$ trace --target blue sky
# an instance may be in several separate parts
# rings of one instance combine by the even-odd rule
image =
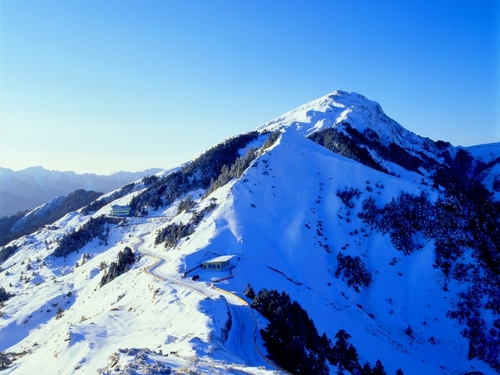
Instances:
[[[0,2],[0,166],[17,170],[38,164],[48,169],[101,173],[123,170],[135,171],[153,167],[169,168],[180,164],[225,138],[250,130],[300,105],[338,89],[357,92],[380,103],[385,112],[408,129],[420,135],[448,141],[456,145],[468,145],[500,141],[499,64],[500,15],[498,2],[493,0],[376,0],[254,1],[217,0],[111,1],[75,0],[71,1],[6,0]]]

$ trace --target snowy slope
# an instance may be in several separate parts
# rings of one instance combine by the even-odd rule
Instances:
[[[301,134],[307,135],[313,132],[332,127],[345,123],[350,125],[360,132],[370,129],[380,136],[383,144],[387,145],[394,142],[410,150],[422,151],[432,146],[432,142],[427,138],[423,138],[409,131],[387,116],[377,102],[372,101],[357,93],[338,90],[297,108],[259,127],[263,130],[271,130],[286,127],[293,127]]]
[[[422,248],[408,256],[395,249],[389,237],[367,226],[358,216],[364,200],[371,196],[380,207],[403,191],[415,195],[425,191],[432,202],[443,192],[428,185],[415,182],[415,174],[401,169],[398,177],[386,174],[334,153],[307,138],[311,133],[348,123],[360,131],[369,128],[379,134],[384,143],[396,142],[407,150],[433,154],[431,141],[409,132],[385,115],[378,104],[357,94],[337,91],[286,114],[258,128],[261,132],[278,130],[282,133],[271,147],[258,151],[257,157],[243,174],[206,196],[203,188],[189,192],[197,204],[188,211],[177,212],[180,199],[143,217],[129,218],[126,225],[112,225],[107,245],[96,238],[77,252],[61,258],[51,256],[60,238],[89,221],[90,217],[74,212],[57,221],[55,230],[45,229],[14,242],[22,248],[1,265],[0,285],[15,296],[5,302],[0,320],[0,349],[16,360],[4,373],[82,374],[117,373],[157,373],[170,369],[173,373],[268,374],[282,371],[266,359],[266,347],[257,331],[266,326],[266,319],[248,307],[243,291],[249,283],[257,291],[262,288],[285,291],[306,310],[320,332],[333,339],[339,329],[347,330],[358,353],[360,363],[382,361],[388,375],[400,368],[407,374],[462,374],[475,371],[485,374],[496,373],[485,362],[467,359],[468,341],[461,334],[464,327],[446,315],[466,285],[446,279],[440,269],[434,267],[434,241],[421,239]],[[338,254],[359,256],[372,276],[372,284],[357,291],[335,276]],[[194,233],[184,237],[171,249],[155,243],[158,232],[173,224],[189,223],[194,213],[212,206],[196,227]],[[101,288],[100,281],[104,273],[103,262],[110,264],[127,245],[141,258],[132,269]],[[233,269],[220,272],[197,268],[184,279],[183,273],[218,255],[233,255]],[[111,204],[126,204],[149,187],[139,186],[129,194],[101,208],[92,217],[107,213]],[[338,197],[338,191],[353,187],[361,192],[350,208]],[[260,148],[266,137],[259,137],[239,153],[244,156],[248,147]],[[498,155],[498,148],[493,145],[480,155]],[[193,274],[200,275],[198,283],[190,279]],[[409,326],[413,331],[412,338],[406,333]]]
[[[493,143],[489,144],[480,145],[463,148],[466,150],[476,159],[486,164],[487,168],[482,173],[483,175],[482,182],[490,191],[494,192],[496,200],[500,200],[500,189],[498,184],[500,184],[500,143]],[[494,187],[495,180],[497,185],[496,190]]]
[[[47,217],[51,215],[54,210],[61,204],[65,197],[66,196],[60,196],[44,204],[37,207],[26,214],[25,216],[15,223],[11,229],[11,232],[21,231],[31,222],[40,221]]]

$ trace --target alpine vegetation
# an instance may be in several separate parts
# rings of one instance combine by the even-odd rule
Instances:
[[[100,286],[102,287],[124,273],[127,272],[136,261],[136,258],[131,248],[127,247],[118,253],[117,260],[112,262],[111,263],[102,278],[101,277]]]
[[[110,228],[105,217],[100,215],[99,217],[90,219],[77,230],[64,235],[58,242],[57,248],[53,252],[54,257],[61,257],[66,256],[81,249],[84,246],[95,238],[99,236],[100,243],[106,245],[109,235]]]

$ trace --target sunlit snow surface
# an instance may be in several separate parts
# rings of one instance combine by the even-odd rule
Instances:
[[[144,218],[129,218],[127,226],[113,227],[108,245],[99,245],[97,239],[66,259],[50,257],[57,238],[83,224],[89,217],[72,212],[55,224],[57,229],[45,229],[16,241],[22,248],[1,266],[0,284],[16,296],[6,302],[0,322],[0,351],[22,353],[4,374],[85,374],[108,373],[129,367],[138,374],[168,367],[179,373],[234,374],[272,374],[279,370],[265,359],[266,351],[259,334],[254,341],[254,333],[265,326],[266,320],[248,308],[242,293],[249,282],[256,291],[262,288],[284,290],[306,310],[318,329],[332,339],[340,328],[351,335],[362,364],[380,359],[389,375],[401,367],[405,374],[458,374],[470,371],[494,372],[483,362],[467,360],[468,341],[461,336],[462,327],[445,316],[462,285],[448,283],[449,292],[443,291],[444,281],[441,271],[433,268],[434,250],[431,241],[408,257],[395,250],[388,237],[366,228],[357,216],[363,200],[372,195],[380,207],[403,190],[416,195],[425,189],[431,200],[437,197],[436,191],[415,181],[414,174],[402,172],[400,178],[389,176],[333,153],[305,138],[307,134],[346,121],[354,123],[359,129],[367,126],[386,136],[419,148],[425,141],[386,117],[379,105],[357,94],[334,92],[264,125],[260,129],[280,129],[283,133],[279,141],[258,158],[239,180],[234,180],[203,200],[201,191],[192,194],[197,201],[197,210],[207,206],[214,197],[218,205],[200,224],[194,234],[180,241],[177,247],[168,251],[154,243],[157,230],[172,222],[188,222],[190,213],[177,214],[175,204],[155,212]],[[358,293],[334,276],[339,252],[361,257],[372,275],[373,283]],[[101,288],[99,283],[103,274],[99,269],[101,262],[111,263],[126,245],[143,256],[133,269]],[[218,272],[199,269],[182,279],[183,272],[219,255],[233,255],[233,278],[212,284],[213,280],[231,275],[229,271]],[[346,187],[358,188],[362,192],[353,209],[347,208],[335,193]],[[137,191],[113,203],[126,205]],[[404,333],[408,325],[414,330],[414,339]],[[93,215],[109,212],[108,205]],[[55,317],[60,306],[64,311],[61,318]],[[190,281],[193,274],[201,276],[198,282]],[[92,256],[82,265],[84,252]]]

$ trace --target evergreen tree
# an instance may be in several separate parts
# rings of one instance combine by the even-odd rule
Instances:
[[[100,287],[102,287],[113,280],[117,277],[129,270],[136,260],[131,248],[125,246],[124,250],[119,252],[117,257],[117,261],[112,261],[105,275],[101,278]]]
[[[338,340],[333,348],[332,348],[329,360],[331,363],[335,363],[340,362],[345,369],[352,373],[355,369],[358,370],[361,368],[358,361],[358,355],[356,350],[352,344],[348,343],[348,339],[352,336],[342,329],[341,328],[334,337]]]
[[[375,366],[374,366],[372,374],[375,375],[387,375],[382,364],[380,360],[378,359],[376,362]]]
[[[255,297],[256,296],[254,291],[250,284],[247,284],[247,288],[244,290],[243,294],[250,299],[252,299],[252,301]]]
[[[4,287],[0,287],[0,303],[4,302],[11,298],[13,295],[7,292]]]
[[[328,374],[328,369],[326,365],[326,354],[329,350],[330,343],[326,336],[319,336],[313,322],[309,317],[307,313],[296,301],[292,301],[286,292],[279,293],[275,290],[268,291],[264,287],[255,297],[252,302],[252,307],[256,309],[268,319],[269,323],[264,330],[260,331],[271,359],[277,363],[286,370],[295,373],[317,375]],[[246,291],[250,291],[250,285]]]
[[[361,371],[361,375],[373,375],[373,373],[370,365],[369,362],[366,362]]]

